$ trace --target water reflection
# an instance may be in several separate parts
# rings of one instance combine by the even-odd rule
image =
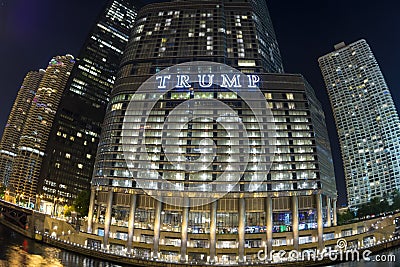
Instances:
[[[0,267],[7,266],[17,267],[21,266],[34,267],[63,267],[61,266],[70,267],[118,267],[123,265],[119,265],[87,257],[55,248],[40,244],[24,237],[12,231],[0,224]]]
[[[37,243],[32,240],[23,237],[0,224],[0,267],[17,267],[21,266],[34,267],[59,267],[63,266],[68,267],[121,267],[123,266],[87,257]],[[365,262],[350,262],[334,265],[331,267],[371,267],[380,266],[391,267],[400,266],[400,248],[397,248],[381,253],[387,255],[392,254],[396,255],[396,262],[389,263]]]

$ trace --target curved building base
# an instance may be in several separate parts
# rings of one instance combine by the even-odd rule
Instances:
[[[258,261],[258,251],[263,250],[270,251],[282,248],[300,250],[305,248],[323,250],[324,227],[336,224],[335,200],[316,191],[310,191],[309,194],[296,195],[292,192],[280,192],[278,197],[271,194],[258,193],[257,197],[250,193],[237,195],[229,194],[224,198],[207,205],[192,207],[181,207],[164,204],[147,195],[132,192],[130,193],[120,192],[103,187],[98,190],[93,189],[89,215],[88,232],[102,238],[93,240],[95,246],[107,250],[123,251],[134,256],[176,262],[198,262],[227,264]],[[188,201],[201,201],[201,199],[191,199]]]

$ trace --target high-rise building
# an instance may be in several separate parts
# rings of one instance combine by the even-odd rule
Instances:
[[[352,209],[360,205],[368,202],[374,198],[390,197],[393,190],[400,189],[400,143],[399,139],[400,129],[400,121],[391,95],[382,73],[372,51],[365,40],[360,40],[349,45],[342,43],[335,46],[335,50],[319,59],[319,64],[323,75],[333,111],[339,139],[344,167],[347,190],[348,204]]]
[[[75,63],[74,57],[70,55],[52,57],[42,78],[34,97],[29,105],[29,110],[27,114],[18,145],[18,152],[13,164],[9,185],[11,191],[18,201],[23,201],[29,203],[30,207],[35,201],[39,174],[45,151],[47,142],[55,116],[56,111],[62,95],[65,86],[71,71]]]
[[[311,87],[301,75],[282,74],[283,69],[275,36],[265,1],[219,1],[178,1],[148,5],[140,10],[122,61],[103,126],[94,170],[87,231],[96,235],[87,240],[87,244],[113,250],[125,250],[139,257],[169,261],[223,263],[227,264],[248,261],[257,261],[257,252],[266,245],[271,252],[272,245],[289,245],[302,250],[304,245],[323,248],[323,227],[336,224],[336,191],[332,160],[323,111]],[[267,110],[272,110],[272,116],[263,117],[270,122],[276,135],[269,141],[275,149],[264,149],[261,133],[263,128],[259,127],[255,113],[269,114]],[[243,96],[253,85],[243,85],[247,82],[259,84],[260,98],[253,100],[269,102],[252,110]],[[191,82],[188,76],[179,76],[189,71],[224,77],[222,83]],[[195,165],[202,156],[202,146],[212,141],[215,146],[215,158],[209,165]],[[171,91],[159,95],[165,80],[178,76],[179,81]],[[243,173],[234,185],[229,175],[221,179],[222,173],[238,167]],[[188,103],[216,103],[200,110],[196,116]],[[243,134],[238,128],[247,130],[249,149],[241,149]],[[222,73],[227,65],[226,75],[234,74],[233,67],[242,72],[240,77],[227,79]],[[214,192],[227,194],[214,201],[206,198]],[[138,128],[126,128],[127,119],[138,123]],[[258,167],[273,160],[271,169]],[[230,110],[221,114],[218,103]],[[231,141],[231,135],[237,135],[240,141]],[[244,166],[241,159],[247,156],[248,160]],[[168,119],[175,123],[165,126]],[[253,183],[260,185],[253,190]],[[154,79],[144,83],[149,78]]]
[[[6,187],[8,184],[14,159],[17,155],[19,142],[22,132],[33,98],[34,98],[44,73],[43,69],[38,71],[32,71],[28,72],[24,79],[21,87],[19,90],[6,124],[3,133],[0,144],[0,180]]]
[[[90,190],[90,184],[93,167],[106,107],[108,103],[111,91],[122,55],[128,41],[130,30],[136,15],[135,7],[132,0],[109,0],[95,23],[84,44],[77,58],[77,62],[72,71],[59,104],[46,148],[42,166],[39,176],[37,193],[41,197],[42,205],[48,205],[60,202],[60,197],[66,203],[71,204],[78,194],[84,190]]]

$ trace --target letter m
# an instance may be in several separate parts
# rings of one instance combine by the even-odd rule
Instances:
[[[233,87],[238,88],[242,87],[240,83],[239,77],[240,79],[240,74],[235,74],[231,80],[227,74],[223,74],[221,75],[222,79],[222,83],[221,87],[228,88],[229,88]]]

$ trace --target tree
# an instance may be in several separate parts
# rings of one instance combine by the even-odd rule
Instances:
[[[389,204],[387,198],[385,197],[383,198],[373,198],[369,203],[365,203],[359,206],[357,212],[357,217],[360,218],[364,217],[368,215],[377,215],[384,212],[390,211],[392,208]]]
[[[78,195],[73,204],[73,209],[82,217],[87,216],[88,214],[89,207],[90,201],[90,196],[91,192],[89,191],[81,191]]]
[[[6,190],[6,186],[3,184],[1,184],[0,187],[0,199],[4,199],[5,192]]]
[[[72,206],[65,205],[63,210],[64,214],[64,216],[71,216],[72,211],[74,211],[74,207]]]
[[[342,225],[348,223],[353,219],[355,218],[355,216],[353,212],[349,210],[348,210],[343,213],[339,213],[338,216],[338,225]]]
[[[400,209],[400,194],[399,189],[398,191],[397,189],[393,191],[392,196],[392,202],[393,202],[391,206],[391,210],[394,211]]]

